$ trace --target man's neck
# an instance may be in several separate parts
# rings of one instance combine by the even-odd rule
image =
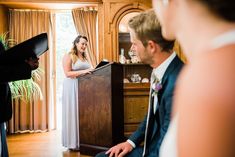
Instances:
[[[149,65],[153,68],[156,68],[160,65],[166,60],[167,60],[169,56],[171,56],[174,51],[172,50],[170,51],[166,52],[168,51],[163,51],[159,53],[159,54],[155,56],[153,64]]]

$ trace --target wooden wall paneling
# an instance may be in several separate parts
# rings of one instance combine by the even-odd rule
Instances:
[[[104,27],[105,29],[104,24],[105,17],[104,15],[104,11],[103,7],[104,8],[103,4],[98,4],[98,14],[97,12],[98,16],[98,44],[97,59],[98,62],[105,58],[104,51]]]
[[[80,1],[76,0],[0,0],[0,3],[71,3],[69,2],[78,3],[100,3],[103,1],[101,0],[78,0]]]
[[[97,6],[97,4],[102,2],[102,0],[83,0],[79,1],[75,0],[38,0],[33,0],[29,1],[25,0],[0,0],[0,4],[2,4],[9,8],[16,9],[41,9],[46,10],[44,9],[57,10],[61,10],[72,9],[81,7],[92,6]]]
[[[0,29],[0,34],[4,33],[8,31],[8,18],[7,20],[8,15],[8,11],[6,7],[2,5],[0,5],[0,22],[1,20]]]
[[[98,20],[99,34],[98,32],[99,40],[99,54],[98,59],[99,61],[105,58],[111,61],[118,61],[119,48],[118,47],[118,27],[120,20],[121,22],[122,17],[129,13],[134,12],[138,12],[146,10],[150,8],[151,8],[151,0],[142,1],[140,0],[129,0],[128,2],[123,0],[104,0],[102,4],[97,4],[99,5],[98,9],[98,17],[104,20]]]

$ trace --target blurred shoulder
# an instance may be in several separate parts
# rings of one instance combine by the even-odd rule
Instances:
[[[175,102],[176,108],[176,112],[179,113],[179,153],[183,156],[189,156],[193,157],[200,156],[221,156],[232,156],[227,154],[235,153],[233,146],[235,141],[234,131],[235,129],[234,125],[235,119],[235,99],[234,95],[235,91],[235,75],[234,71],[235,65],[234,58],[235,60],[235,46],[232,45],[201,54],[185,67],[179,79],[179,86],[177,86]]]
[[[177,95],[177,99],[181,102],[183,101],[185,105],[193,105],[202,106],[209,105],[208,106],[217,104],[219,106],[223,104],[227,101],[226,105],[231,105],[229,108],[235,103],[235,99],[233,95],[235,92],[235,75],[234,71],[235,65],[235,45],[231,45],[222,48],[211,51],[212,52],[207,52],[198,56],[190,63],[186,66],[179,78],[179,84],[176,91]]]

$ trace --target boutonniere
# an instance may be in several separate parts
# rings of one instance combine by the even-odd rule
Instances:
[[[161,89],[162,89],[162,85],[159,79],[155,79],[155,80],[152,85],[152,87],[153,91],[152,96],[156,96]]]

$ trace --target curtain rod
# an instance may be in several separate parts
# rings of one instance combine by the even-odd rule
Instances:
[[[71,9],[14,9],[10,8],[9,10],[20,11],[35,11],[50,12],[65,12],[74,10],[78,10],[91,11],[98,11],[98,8],[93,6],[85,6],[87,7],[82,7]]]
[[[18,11],[50,11],[52,10],[44,9],[46,10],[40,9],[14,9],[10,8],[9,10]]]

